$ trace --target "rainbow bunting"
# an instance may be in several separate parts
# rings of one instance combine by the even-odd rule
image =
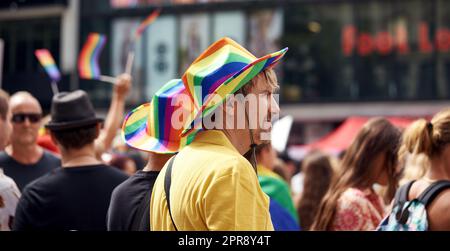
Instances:
[[[57,82],[61,79],[61,75],[59,70],[56,65],[54,60],[50,52],[46,49],[40,49],[35,51],[35,54],[38,59],[40,63],[44,68],[52,80]]]
[[[146,29],[151,24],[156,20],[159,15],[161,11],[161,9],[157,9],[148,16],[140,25],[136,31],[135,36],[136,41],[143,33]]]
[[[90,33],[88,38],[80,54],[78,65],[80,77],[86,79],[99,79],[101,75],[100,68],[98,64],[98,60],[102,50],[106,42],[106,36],[101,34],[95,33]]]

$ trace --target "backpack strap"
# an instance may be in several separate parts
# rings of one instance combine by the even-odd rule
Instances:
[[[171,212],[170,199],[170,194],[171,180],[172,168],[174,160],[176,156],[173,156],[169,161],[168,166],[166,170],[164,183],[164,187],[166,198],[167,203],[170,217],[174,227],[177,232],[178,230],[176,226]]]
[[[419,196],[418,200],[426,207],[430,204],[431,204],[434,199],[439,195],[439,193],[446,189],[450,188],[450,181],[448,180],[439,180],[441,181],[437,181],[432,184]]]
[[[408,218],[409,214],[408,212],[408,208],[403,209],[404,204],[408,201],[408,197],[410,189],[415,180],[413,180],[400,187],[397,191],[394,198],[393,207],[398,206],[398,209],[395,216],[397,221],[404,224]]]
[[[399,203],[403,204],[408,201],[409,193],[411,187],[415,180],[411,181],[410,181],[399,188],[396,193],[394,198],[394,202],[393,204],[394,206],[398,204]]]

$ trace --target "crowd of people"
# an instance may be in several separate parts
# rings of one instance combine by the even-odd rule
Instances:
[[[0,230],[127,231],[168,231],[237,230],[286,231],[311,230],[328,231],[351,230],[450,230],[450,169],[450,109],[444,109],[428,121],[420,118],[403,131],[381,117],[370,119],[345,151],[337,157],[318,150],[312,150],[298,163],[285,153],[277,153],[265,135],[270,132],[272,118],[281,111],[273,96],[279,86],[274,67],[286,54],[287,48],[258,58],[230,38],[222,38],[206,49],[192,64],[180,79],[170,80],[154,94],[151,101],[136,108],[124,117],[126,98],[132,86],[132,77],[126,73],[117,77],[106,119],[98,117],[87,93],[81,90],[56,94],[53,98],[49,118],[45,118],[38,100],[24,90],[10,96],[1,90],[0,97]],[[253,97],[257,100],[257,108],[239,97]],[[215,127],[210,128],[207,122],[214,122]]]

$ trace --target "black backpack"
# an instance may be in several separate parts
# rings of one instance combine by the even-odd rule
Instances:
[[[429,227],[428,220],[427,208],[437,196],[441,192],[446,189],[450,188],[450,181],[446,180],[442,180],[433,183],[417,198],[409,201],[408,198],[409,191],[412,185],[416,181],[411,181],[399,188],[396,193],[393,204],[393,208],[390,214],[380,224],[377,229],[379,231],[427,231]]]

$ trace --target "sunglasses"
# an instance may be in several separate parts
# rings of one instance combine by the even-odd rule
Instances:
[[[41,114],[25,113],[19,113],[13,115],[11,121],[14,123],[23,123],[28,117],[28,120],[32,123],[36,123],[41,121],[42,117],[42,115]]]

